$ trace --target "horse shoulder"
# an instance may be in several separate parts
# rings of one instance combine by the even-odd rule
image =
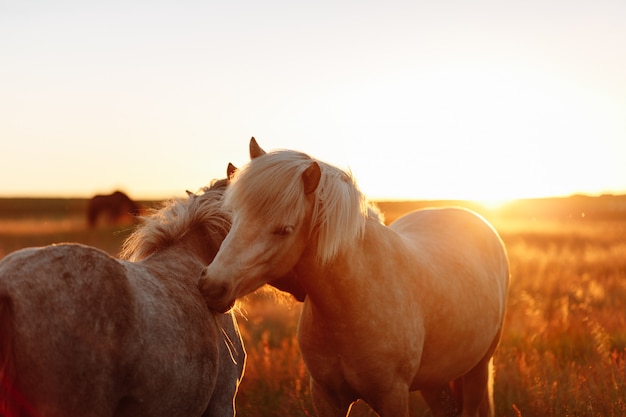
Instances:
[[[164,390],[179,390],[178,395],[189,400],[200,398],[218,389],[215,381],[238,381],[234,372],[224,377],[212,378],[217,374],[226,374],[234,367],[232,357],[244,364],[245,357],[241,340],[232,318],[227,315],[211,315],[196,287],[182,277],[197,276],[202,266],[195,265],[195,259],[174,257],[170,253],[162,258],[150,257],[137,262],[123,262],[136,300],[138,338],[143,346],[141,367],[136,371],[136,379],[151,379],[158,374],[158,382],[154,386]],[[172,358],[167,362],[162,362],[161,357]],[[180,363],[190,364],[181,369]]]
[[[215,387],[211,395],[210,406],[202,417],[214,417],[225,416],[234,414],[234,409],[233,396],[236,392],[243,376],[246,362],[246,354],[236,320],[234,313],[232,311],[226,314],[217,314],[213,316],[216,324],[220,327],[222,334],[216,339],[219,347],[219,360],[215,380],[220,381]]]

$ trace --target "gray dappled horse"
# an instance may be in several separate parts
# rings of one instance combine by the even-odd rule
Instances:
[[[151,214],[124,244],[122,260],[115,259],[98,249],[78,244],[62,244],[16,251],[0,261],[0,415],[4,417],[50,417],[195,416],[216,417],[235,415],[234,398],[244,368],[245,353],[233,314],[216,314],[209,311],[196,286],[197,278],[204,267],[211,262],[230,226],[229,219],[219,210],[227,180],[219,180],[201,194],[167,203],[162,209]]]

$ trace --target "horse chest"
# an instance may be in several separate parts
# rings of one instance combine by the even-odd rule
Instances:
[[[299,342],[303,357],[311,374],[315,379],[337,387],[344,385],[358,392],[376,381],[376,384],[395,377],[400,373],[408,382],[416,372],[422,344],[414,342],[420,336],[415,334],[416,326],[395,326],[395,322],[389,322],[386,317],[374,314],[368,314],[353,318],[349,314],[330,320],[318,316],[309,303],[305,303],[301,317],[298,333]],[[411,336],[407,336],[407,331],[411,332]]]

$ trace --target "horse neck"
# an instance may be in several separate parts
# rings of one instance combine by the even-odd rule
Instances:
[[[297,301],[303,302],[306,297],[306,293],[304,289],[299,282],[298,277],[294,270],[291,270],[284,276],[271,281],[267,283],[281,291],[291,294]]]
[[[375,298],[376,294],[369,292],[370,288],[364,280],[368,280],[381,267],[380,262],[386,257],[380,253],[384,246],[392,244],[391,240],[397,239],[397,235],[389,230],[383,225],[373,220],[367,220],[365,232],[361,241],[342,247],[334,258],[326,265],[320,265],[316,260],[317,247],[310,245],[304,252],[295,268],[299,281],[306,292],[310,302],[319,309],[327,311],[331,314],[335,313],[341,315],[352,306],[359,308],[358,304],[371,297]]]
[[[160,249],[149,256],[142,261],[146,267],[151,269],[155,275],[174,274],[182,279],[187,280],[195,285],[201,270],[211,262],[216,254],[223,237],[216,232],[208,233],[203,227],[193,227],[184,236],[178,239],[167,246]]]

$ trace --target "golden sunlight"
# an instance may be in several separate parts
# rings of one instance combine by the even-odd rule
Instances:
[[[489,210],[496,210],[500,209],[516,200],[517,199],[514,198],[510,199],[498,199],[476,200],[472,200],[479,204],[485,208]]]
[[[607,150],[594,143],[593,138],[614,136],[602,119],[603,100],[588,95],[584,90],[577,91],[547,82],[546,78],[498,73],[484,68],[462,73],[438,73],[425,83],[399,79],[393,80],[384,85],[372,86],[366,91],[351,91],[349,112],[341,115],[350,127],[357,126],[367,119],[367,128],[359,127],[345,133],[353,138],[346,143],[346,154],[352,154],[350,166],[364,192],[376,199],[451,199],[478,200],[491,207],[499,206],[512,199],[534,197],[560,196],[591,190],[601,190],[613,181],[615,173],[607,172]],[[379,103],[394,103],[390,107]]]

